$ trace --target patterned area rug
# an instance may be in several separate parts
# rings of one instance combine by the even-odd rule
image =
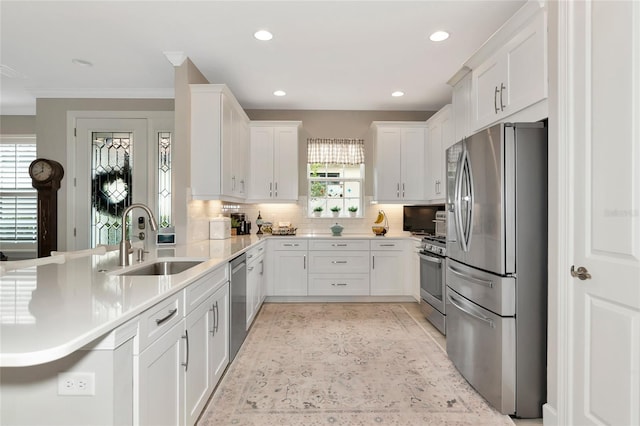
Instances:
[[[198,424],[202,426],[229,425],[514,425],[512,421],[489,406],[459,374],[444,352],[420,325],[413,319],[401,304],[331,304],[265,304],[239,353],[220,384]]]

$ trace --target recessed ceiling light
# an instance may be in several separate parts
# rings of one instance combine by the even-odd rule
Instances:
[[[255,38],[262,41],[267,41],[272,39],[274,35],[270,32],[266,30],[260,30],[256,32],[255,31],[254,36]]]
[[[282,90],[277,90],[272,93],[276,96],[277,96],[281,97],[286,95],[286,92]]]
[[[429,36],[430,41],[438,42],[446,40],[449,36],[449,33],[445,31],[436,31]]]
[[[394,97],[399,97],[404,96],[404,92],[400,91],[394,91],[391,95]]]
[[[74,58],[73,60],[72,58],[72,63],[83,67],[90,67],[94,65],[90,62],[82,59]]]

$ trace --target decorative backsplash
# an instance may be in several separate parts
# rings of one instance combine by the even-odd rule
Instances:
[[[402,231],[402,222],[403,206],[399,204],[371,204],[372,197],[365,197],[364,212],[358,212],[359,217],[349,217],[348,212],[341,212],[341,216],[316,218],[307,211],[307,196],[301,196],[296,204],[229,204],[216,201],[190,201],[189,206],[189,241],[208,239],[209,231],[209,219],[216,217],[220,214],[236,212],[244,213],[252,225],[251,232],[253,235],[258,231],[255,222],[259,211],[263,219],[276,225],[280,222],[290,222],[292,226],[297,227],[297,235],[312,234],[322,234],[331,235],[330,227],[338,221],[344,228],[341,235],[346,236],[350,234],[373,234],[371,228],[379,210],[384,210],[388,218],[390,235],[411,235]],[[330,216],[330,211],[324,213]]]

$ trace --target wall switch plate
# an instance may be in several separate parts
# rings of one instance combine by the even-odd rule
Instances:
[[[58,374],[58,395],[65,396],[91,396],[95,395],[95,373],[91,372],[65,372]]]

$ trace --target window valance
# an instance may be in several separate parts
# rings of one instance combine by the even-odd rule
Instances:
[[[307,138],[308,150],[308,164],[323,163],[347,165],[354,165],[364,163],[364,139],[342,138]]]

